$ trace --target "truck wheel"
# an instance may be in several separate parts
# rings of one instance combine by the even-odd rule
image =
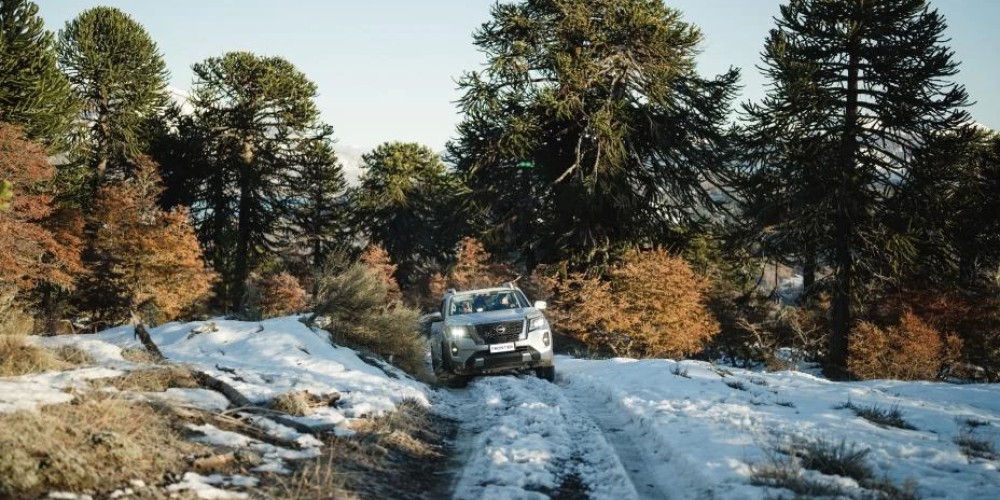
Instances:
[[[554,382],[555,375],[555,371],[554,366],[548,366],[544,367],[540,367],[535,369],[537,377],[547,380],[549,382]]]

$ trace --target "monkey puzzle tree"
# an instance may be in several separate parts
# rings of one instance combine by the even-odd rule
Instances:
[[[300,247],[299,251],[307,257],[309,266],[315,271],[320,270],[328,255],[336,249],[344,246],[349,237],[349,217],[346,190],[347,184],[331,140],[325,139],[302,143],[296,153],[295,175],[291,179],[296,197],[290,208],[288,229],[293,246]]]
[[[299,198],[294,172],[300,165],[301,153],[310,150],[309,142],[327,140],[332,134],[330,127],[319,123],[319,112],[315,105],[316,85],[289,62],[279,57],[263,57],[247,52],[232,52],[194,65],[195,79],[191,100],[194,110],[194,125],[199,132],[193,133],[201,144],[205,167],[190,183],[198,185],[199,199],[194,200],[196,223],[210,258],[223,278],[219,295],[236,309],[242,301],[250,271],[259,263],[266,252],[282,248],[286,242],[278,226],[286,222],[290,204]]]
[[[89,127],[87,164],[90,178],[90,195],[96,193],[97,186],[109,180],[127,177],[134,170],[135,160],[142,151],[142,125],[148,117],[162,110],[168,104],[167,85],[168,72],[157,46],[142,25],[120,10],[109,7],[97,7],[84,11],[71,21],[59,32],[58,53],[59,66],[69,78],[73,88],[83,103],[82,121]]]
[[[693,69],[701,32],[658,0],[527,0],[493,5],[491,19],[474,32],[474,44],[488,57],[486,69],[466,74],[459,83],[464,94],[459,103],[463,116],[458,138],[448,149],[460,172],[467,174],[474,200],[484,206],[489,222],[498,228],[489,239],[509,250],[520,251],[530,267],[535,262],[570,257],[579,265],[604,261],[629,244],[667,241],[691,225],[702,222],[715,206],[705,186],[722,181],[725,140],[723,129],[738,76],[734,70],[711,81],[699,77]]]
[[[961,108],[968,103],[964,87],[948,82],[958,71],[944,40],[944,19],[923,0],[792,0],[781,8],[776,27],[768,36],[763,55],[763,72],[772,82],[762,103],[745,107],[750,129],[764,137],[759,143],[779,147],[751,157],[758,175],[772,175],[781,184],[776,193],[789,207],[779,224],[804,237],[797,241],[812,243],[818,256],[833,268],[833,324],[828,361],[833,369],[845,368],[852,304],[859,281],[890,276],[912,257],[913,239],[893,223],[901,217],[888,211],[888,202],[913,179],[914,157],[943,134],[957,132],[970,118]]]
[[[69,128],[77,110],[68,79],[58,70],[53,36],[44,29],[44,22],[38,14],[38,7],[35,3],[24,0],[5,0],[0,3],[0,122],[12,123],[22,127],[27,138],[58,149],[66,145]]]
[[[456,176],[448,172],[441,158],[427,147],[412,143],[389,142],[383,144],[363,156],[364,164],[359,186],[351,192],[356,228],[372,242],[381,246],[397,266],[396,277],[401,284],[410,284],[420,264],[429,262],[439,264],[445,261],[464,228],[464,215],[454,202],[465,188]]]

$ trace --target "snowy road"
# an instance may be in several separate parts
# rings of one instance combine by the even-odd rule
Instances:
[[[967,422],[976,422],[975,437],[996,448],[1000,426],[1000,387],[888,381],[836,383],[802,372],[763,373],[717,367],[703,362],[683,362],[681,370],[670,360],[582,360],[561,358],[555,385],[526,375],[475,378],[465,390],[443,391],[435,404],[442,413],[460,422],[453,499],[483,499],[764,499],[792,493],[787,490],[757,486],[753,470],[781,458],[775,451],[780,443],[820,440],[865,450],[865,464],[886,484],[912,491],[918,498],[991,499],[1000,485],[1000,461],[995,457],[969,457],[957,443]],[[915,430],[880,426],[857,416],[842,404],[848,401],[864,406],[899,409]],[[882,492],[849,478],[800,469],[802,477],[837,485],[844,498],[883,498]]]
[[[597,396],[578,385],[564,383],[563,387],[567,395],[576,408],[591,418],[600,428],[606,440],[610,443],[626,471],[639,498],[647,500],[659,500],[672,498],[669,493],[671,480],[676,484],[678,479],[676,474],[667,475],[661,474],[656,465],[669,465],[669,457],[659,449],[653,448],[629,430],[634,426],[629,416],[615,409],[610,398]]]

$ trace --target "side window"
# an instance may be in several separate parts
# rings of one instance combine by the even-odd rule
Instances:
[[[448,300],[446,299],[442,301],[440,312],[441,310],[442,319],[443,319],[448,316],[447,311],[447,306]]]

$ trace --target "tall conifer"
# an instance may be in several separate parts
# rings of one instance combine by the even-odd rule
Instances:
[[[859,282],[892,276],[913,257],[914,241],[894,224],[899,215],[887,213],[888,201],[911,181],[915,155],[943,133],[955,133],[970,117],[960,109],[968,103],[965,90],[949,80],[959,71],[946,44],[944,19],[923,0],[792,0],[783,6],[765,45],[762,70],[772,84],[763,102],[745,108],[751,132],[759,136],[758,148],[752,156],[753,176],[777,179],[776,201],[788,208],[775,224],[796,236],[792,242],[812,244],[817,256],[833,268],[833,326],[829,354],[830,366],[835,369],[846,367],[847,337],[852,321],[852,299],[856,299]]]
[[[58,70],[53,36],[45,30],[43,21],[38,14],[38,6],[33,2],[22,0],[1,0],[0,5],[0,121],[21,126],[27,138],[58,148],[66,146],[70,126],[77,110],[67,77]]]

